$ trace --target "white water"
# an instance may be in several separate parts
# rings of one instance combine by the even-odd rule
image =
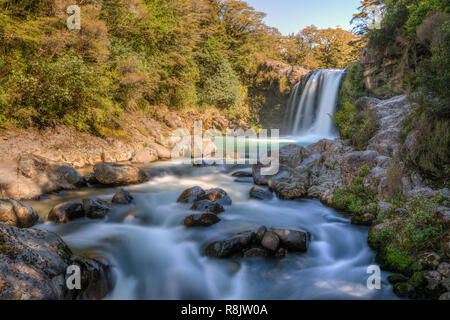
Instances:
[[[251,178],[236,179],[230,175],[234,170],[250,168],[233,166],[222,166],[195,168],[189,165],[172,165],[168,163],[156,163],[148,168],[152,171],[164,170],[166,174],[147,183],[129,188],[135,198],[135,204],[113,208],[106,220],[98,221],[83,219],[64,225],[44,224],[37,227],[59,233],[76,253],[101,255],[112,263],[116,284],[108,299],[395,299],[392,288],[386,280],[387,272],[382,274],[382,290],[369,290],[366,286],[368,266],[374,263],[374,252],[367,246],[367,228],[352,226],[348,218],[314,200],[283,201],[278,199],[267,201],[250,200],[248,194],[253,184]],[[283,259],[218,260],[203,256],[202,251],[206,244],[244,230],[255,229],[261,225],[276,227],[308,230],[312,235],[312,242],[307,253],[290,253]],[[187,228],[181,225],[184,217],[190,213],[188,205],[176,203],[176,199],[183,190],[196,185],[206,188],[221,187],[228,192],[234,203],[219,217],[223,220],[210,228]],[[53,196],[49,199],[30,203],[44,217],[52,206],[63,201],[78,200],[88,196],[110,199],[116,190],[108,188],[91,188],[71,192],[62,196]]]
[[[338,134],[332,120],[337,103],[339,87],[343,76],[345,72],[344,70],[330,69],[321,69],[315,71],[309,75],[302,91],[300,82],[295,86],[288,103],[289,103],[285,119],[285,125],[288,129],[289,136],[298,137],[308,137],[307,140],[318,140],[324,138],[336,138]]]

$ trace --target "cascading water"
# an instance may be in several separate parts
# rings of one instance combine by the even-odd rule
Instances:
[[[303,90],[301,90],[302,85],[299,83],[295,86],[288,103],[288,111],[285,118],[285,127],[288,128],[288,133],[293,136],[304,136],[308,135],[323,138],[332,138],[337,136],[337,131],[333,123],[332,119],[337,103],[339,87],[345,71],[336,69],[319,69],[310,74],[306,80]]]

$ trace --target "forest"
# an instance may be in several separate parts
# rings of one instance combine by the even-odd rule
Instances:
[[[233,0],[76,0],[81,9],[81,30],[70,30],[65,26],[68,15],[65,10],[73,1],[57,0],[0,0],[0,126],[45,127],[55,122],[75,127],[79,130],[102,134],[104,128],[114,128],[117,119],[131,111],[138,110],[151,115],[160,105],[181,111],[215,109],[229,118],[257,124],[258,93],[252,89],[258,81],[257,70],[263,62],[274,60],[301,66],[309,70],[320,68],[345,68],[358,61],[365,38],[341,29],[319,29],[313,25],[288,36],[283,36],[277,29],[267,26],[263,21],[265,14],[257,11],[243,1]]]

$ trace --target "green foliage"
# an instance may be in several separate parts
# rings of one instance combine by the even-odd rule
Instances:
[[[371,168],[365,165],[360,168],[360,174],[354,177],[352,183],[348,187],[344,188],[338,188],[334,191],[332,200],[332,204],[336,209],[349,212],[355,214],[362,214],[370,211],[370,205],[377,202],[376,195],[371,191],[366,189],[363,182],[365,176],[366,176],[371,172]]]
[[[426,251],[435,251],[439,252],[441,239],[443,238],[445,230],[437,211],[438,206],[449,205],[443,196],[437,196],[427,200],[418,197],[407,201],[403,200],[395,200],[389,209],[379,214],[376,223],[383,227],[376,226],[370,231],[368,240],[370,245],[378,251],[378,258],[385,268],[408,275],[412,275],[415,271],[420,271],[420,267],[417,263],[419,255]],[[420,282],[420,279],[415,279],[416,282]]]
[[[340,131],[341,138],[351,140],[354,147],[360,150],[365,150],[370,140],[374,135],[377,130],[377,124],[376,126],[377,117],[375,112],[366,108],[359,103],[353,104],[345,100],[339,107],[333,118],[334,123],[337,125]]]

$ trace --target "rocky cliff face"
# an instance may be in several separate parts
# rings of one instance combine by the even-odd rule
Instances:
[[[257,164],[254,168],[254,179],[256,184],[269,185],[281,198],[290,199],[306,196],[319,198],[324,202],[330,205],[333,192],[336,188],[350,185],[355,177],[359,175],[361,167],[368,166],[370,171],[364,178],[364,186],[376,193],[378,199],[383,200],[394,197],[392,192],[401,191],[403,195],[407,197],[419,194],[432,194],[437,193],[430,188],[426,187],[427,181],[415,173],[407,171],[400,155],[403,145],[401,141],[402,122],[406,115],[410,112],[411,104],[405,96],[398,96],[388,100],[380,100],[373,98],[364,98],[363,101],[369,109],[374,110],[378,116],[378,131],[370,141],[366,151],[358,151],[349,146],[347,142],[339,139],[333,140],[323,140],[307,147],[292,145],[281,148],[280,153],[280,170],[277,175],[270,177],[262,177],[259,173],[261,166]],[[395,171],[398,181],[392,181],[388,171]],[[398,183],[399,190],[392,190],[392,185]],[[439,191],[450,197],[448,189]]]
[[[283,117],[289,98],[292,89],[296,83],[302,81],[310,71],[298,66],[292,66],[279,61],[268,61],[261,64],[250,88],[249,93],[250,104],[255,112],[255,115],[258,119],[260,124],[265,128],[281,128]]]
[[[409,57],[409,51],[402,47],[402,46],[399,42],[398,44],[387,47],[384,52],[379,52],[375,49],[368,46],[365,47],[362,52],[360,62],[364,69],[364,75],[366,88],[372,91],[376,96],[385,97],[391,96],[403,91],[401,88],[405,75],[411,71],[411,66],[407,63],[411,60]],[[402,64],[398,62],[402,60]]]

